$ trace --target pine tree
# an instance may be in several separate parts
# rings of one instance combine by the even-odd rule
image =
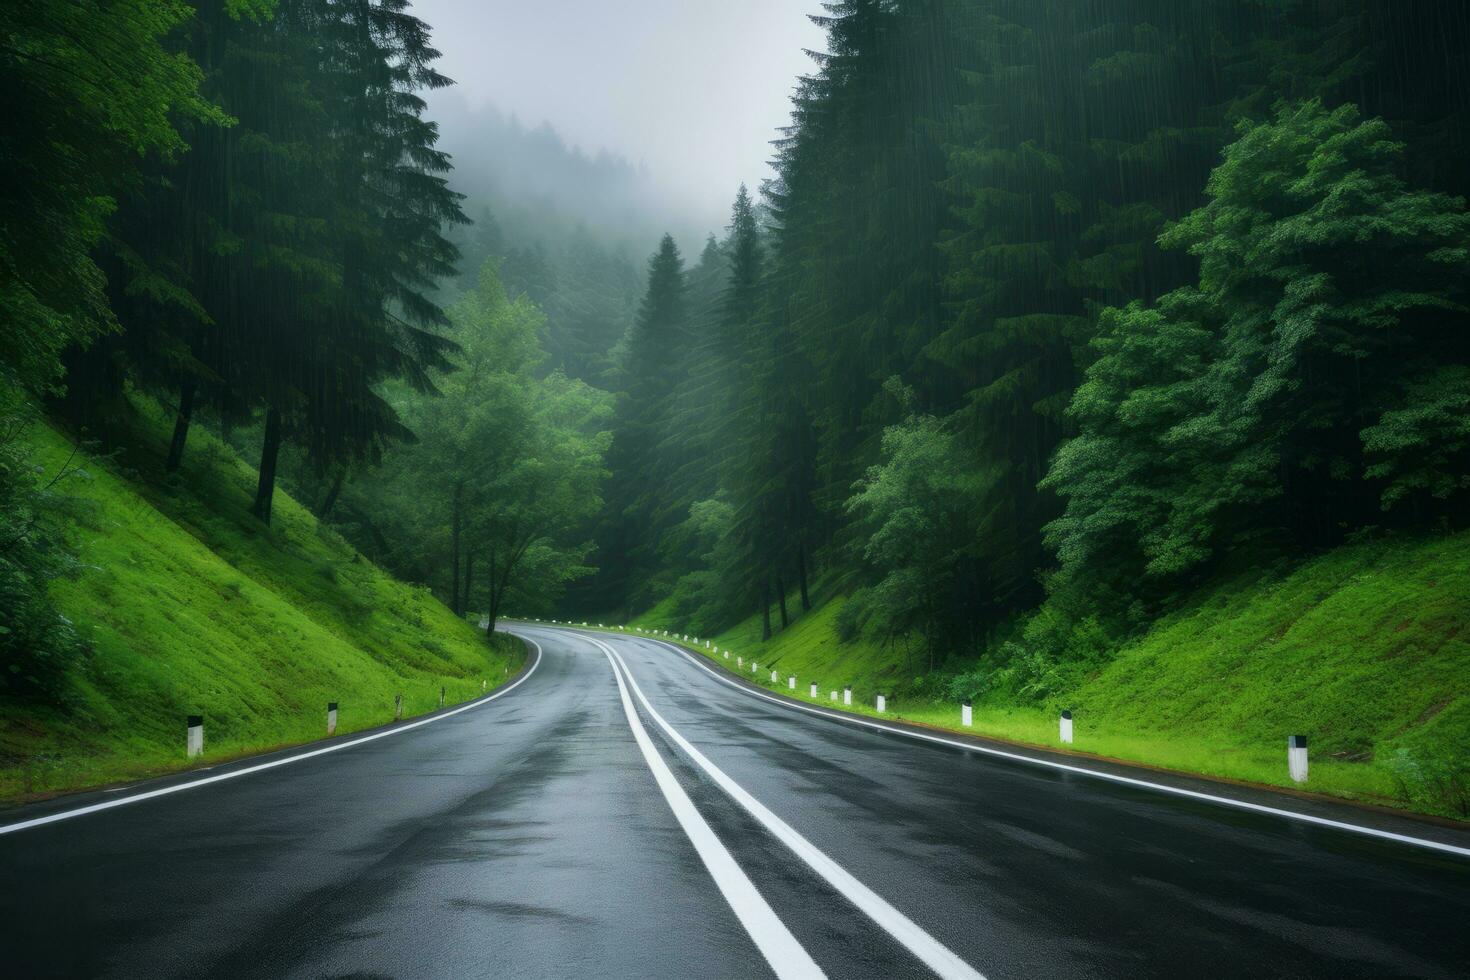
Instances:
[[[650,598],[648,576],[657,568],[658,538],[673,524],[664,505],[667,492],[661,448],[668,433],[675,366],[682,361],[681,351],[687,340],[686,284],[682,258],[672,236],[665,234],[649,263],[647,288],[622,356],[621,374],[625,383],[617,408],[608,462],[614,476],[607,485],[608,518],[598,536],[599,551],[619,558],[616,565],[605,572],[597,586],[611,609],[642,604]]]

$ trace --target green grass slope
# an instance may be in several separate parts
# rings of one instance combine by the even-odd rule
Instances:
[[[54,584],[52,594],[89,644],[89,654],[73,671],[71,697],[62,707],[0,702],[0,798],[11,799],[184,768],[185,716],[205,716],[205,762],[324,736],[326,702],[339,701],[339,734],[392,721],[394,695],[403,694],[405,717],[434,710],[443,685],[447,703],[464,701],[507,680],[521,665],[519,645],[501,638],[493,645],[424,590],[399,582],[366,560],[288,496],[278,491],[269,529],[248,514],[256,473],[219,442],[196,428],[182,472],[167,481],[161,475],[167,425],[156,409],[140,402],[140,416],[122,448],[109,461],[86,461],[83,476],[65,481],[66,490],[84,502],[74,535],[83,574]],[[38,462],[53,474],[72,453],[66,438],[40,426],[33,433]]]
[[[1447,536],[1371,541],[1345,546],[1283,574],[1259,573],[1223,581],[1116,653],[1111,663],[1054,704],[1015,703],[999,692],[975,706],[975,732],[1052,748],[1058,746],[1056,710],[1063,703],[1076,713],[1074,750],[1191,772],[1289,788],[1285,742],[1290,734],[1308,734],[1312,762],[1308,790],[1464,819],[1470,816],[1470,639],[1461,632],[1470,619],[1470,532]],[[769,685],[769,668],[780,670],[780,689],[793,672],[804,697],[809,681],[818,680],[823,703],[831,690],[850,684],[861,710],[870,710],[876,693],[890,694],[890,716],[958,730],[959,706],[926,696],[914,680],[923,667],[894,650],[867,643],[840,644],[833,627],[843,599],[836,596],[763,645],[756,617],[712,640],[720,648],[758,659],[764,669],[758,679]],[[653,610],[635,623],[673,630],[666,610]]]

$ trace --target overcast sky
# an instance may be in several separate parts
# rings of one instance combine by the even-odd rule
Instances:
[[[432,25],[435,46],[444,53],[438,68],[459,83],[448,91],[476,106],[489,102],[531,126],[548,120],[567,141],[590,153],[606,148],[644,165],[669,191],[670,203],[687,205],[694,220],[722,228],[736,187],[743,180],[754,190],[769,173],[770,140],[789,119],[789,99],[796,77],[815,69],[802,48],[825,49],[825,36],[805,15],[822,11],[815,0],[414,0],[415,14]]]

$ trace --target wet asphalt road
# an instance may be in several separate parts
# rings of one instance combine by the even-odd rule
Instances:
[[[0,975],[158,977],[770,977],[773,965],[691,842],[635,739],[609,656],[586,634],[524,628],[542,650],[534,672],[506,696],[406,732],[217,783],[0,836]],[[672,649],[644,638],[602,637],[627,666],[624,685],[656,755],[789,937],[830,977],[932,977],[895,921],[919,927],[930,942],[986,977],[1460,977],[1470,972],[1470,859],[858,729],[760,700],[720,682]],[[860,911],[850,887],[799,859],[781,835],[798,834],[893,914]],[[0,815],[0,825],[117,797],[95,794]],[[731,783],[786,827],[779,834],[731,798]],[[702,768],[649,711],[649,707],[712,767]]]

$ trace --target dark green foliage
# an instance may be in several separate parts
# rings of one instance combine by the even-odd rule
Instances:
[[[25,432],[35,422],[17,411],[0,418],[0,697],[58,700],[64,696],[66,671],[83,654],[82,644],[71,622],[55,608],[48,593],[49,582],[75,573],[78,567],[65,533],[75,502],[65,494],[66,481],[84,473],[72,459],[52,473],[37,464]]]
[[[646,292],[622,353],[620,368],[622,388],[618,398],[608,465],[612,474],[606,493],[609,518],[599,536],[600,552],[618,557],[613,567],[605,570],[597,587],[615,603],[631,599],[635,604],[651,602],[648,579],[658,564],[658,538],[677,522],[667,503],[669,467],[662,451],[670,428],[673,385],[689,342],[685,274],[682,257],[672,237],[666,234],[649,262]]]
[[[932,667],[953,655],[978,658],[1028,697],[1064,689],[1106,659],[1122,640],[1219,568],[1311,554],[1368,525],[1403,527],[1455,520],[1467,482],[1466,270],[1463,159],[1470,150],[1470,19],[1458,5],[1137,0],[1090,6],[1056,0],[841,0],[817,18],[830,42],[798,89],[760,209],[740,196],[722,251],[731,276],[722,303],[691,299],[683,334],[668,347],[659,428],[638,457],[638,472],[671,476],[635,523],[643,553],[622,585],[577,597],[591,607],[638,610],[670,596],[686,620],[725,624],[763,610],[771,631],[790,618],[789,593],[818,566],[851,593],[841,628],[928,649]],[[602,534],[603,582],[617,580],[621,542]],[[608,382],[631,392],[644,385],[627,359]],[[718,507],[720,533],[711,543],[700,518]],[[613,480],[632,480],[615,455]]]
[[[61,355],[70,344],[85,344],[116,325],[106,297],[106,282],[89,254],[105,234],[105,220],[121,194],[136,184],[140,167],[147,158],[175,158],[184,148],[175,120],[222,122],[224,114],[199,95],[200,71],[195,63],[166,49],[165,39],[191,17],[191,8],[183,2],[81,2],[40,0],[6,4],[0,16],[0,76],[7,119],[0,131],[0,341],[0,384],[39,392],[58,382]]]
[[[547,612],[566,584],[593,571],[584,561],[590,546],[577,533],[601,508],[602,455],[607,449],[610,396],[557,372],[541,375],[546,316],[525,294],[509,298],[492,259],[483,266],[477,286],[450,307],[450,334],[459,346],[450,371],[435,373],[436,396],[402,385],[388,397],[416,435],[416,443],[389,450],[381,468],[365,474],[347,489],[337,520],[364,552],[405,577],[432,584],[456,614],[484,613],[491,627],[508,610],[521,614]]]
[[[1414,498],[1422,521],[1462,488],[1470,468],[1453,447],[1464,437],[1454,414],[1462,400],[1470,311],[1463,271],[1470,254],[1470,218],[1461,199],[1409,188],[1398,175],[1403,148],[1380,120],[1362,121],[1352,105],[1329,112],[1316,101],[1280,107],[1271,122],[1244,126],[1208,182],[1209,202],[1166,231],[1160,242],[1201,258],[1200,282],[1165,296],[1154,310],[1138,305],[1104,311],[1093,364],[1070,409],[1081,433],[1062,448],[1045,483],[1068,500],[1067,512],[1048,528],[1066,576],[1146,595],[1144,577],[1171,579],[1211,561],[1225,547],[1264,533],[1309,547],[1339,540],[1343,531],[1376,522],[1379,498],[1387,505]],[[1385,490],[1375,478],[1393,477]]]
[[[178,469],[196,416],[261,450],[255,514],[269,521],[277,465],[369,553],[442,591],[456,611],[541,608],[567,584],[578,611],[635,612],[661,602],[706,632],[759,612],[767,636],[809,611],[813,579],[847,593],[842,635],[870,634],[937,671],[961,657],[1019,696],[1051,697],[1100,667],[1122,641],[1218,571],[1301,557],[1372,527],[1411,529],[1460,523],[1470,479],[1470,216],[1470,15],[1461,3],[1227,0],[832,0],[817,19],[829,41],[798,85],[771,179],[755,198],[741,186],[725,234],[711,237],[689,267],[667,235],[641,277],[631,247],[558,211],[545,188],[584,184],[569,198],[608,225],[598,186],[638,190],[636,171],[614,157],[584,158],[551,133],[483,119],[467,140],[515,142],[556,179],[496,188],[499,171],[467,176],[480,222],[467,228],[421,93],[444,85],[426,29],[402,0],[215,0],[185,5],[38,1],[1,14],[0,70],[17,111],[1,137],[1,366],[7,388],[54,395],[74,424],[105,439],[140,387],[178,408],[167,471]],[[44,625],[43,574],[15,568],[25,607]],[[600,493],[606,404],[591,384],[615,393],[607,487]],[[5,492],[19,514],[31,490],[16,477]],[[639,241],[647,214],[627,218],[626,240]],[[41,566],[50,546],[37,537],[25,549]]]
[[[435,330],[447,321],[428,293],[454,268],[457,252],[440,230],[464,219],[443,175],[449,166],[418,92],[449,83],[433,70],[427,26],[407,13],[407,0],[208,0],[199,4],[38,2],[7,6],[0,18],[0,75],[10,112],[0,143],[5,172],[0,197],[0,321],[0,373],[7,430],[42,396],[51,396],[77,431],[93,431],[104,443],[125,430],[130,388],[146,387],[178,406],[167,471],[178,468],[195,414],[208,414],[224,428],[264,419],[256,515],[269,522],[280,446],[293,444],[320,474],[372,463],[388,443],[412,437],[378,387],[393,378],[428,391],[454,345]],[[32,485],[22,442],[10,431],[5,444],[5,590],[6,682],[54,696],[72,640],[47,603],[47,583],[68,568],[61,541],[47,530],[57,495]]]
[[[442,175],[449,167],[417,91],[448,84],[433,68],[426,25],[408,14],[402,0],[282,0],[268,17],[241,16],[229,3],[201,4],[186,45],[204,70],[203,90],[231,115],[224,125],[190,127],[191,151],[153,173],[120,213],[110,262],[115,306],[126,332],[109,344],[73,358],[71,376],[82,383],[69,401],[74,421],[105,431],[126,374],[180,404],[176,446],[181,453],[196,404],[235,424],[264,413],[265,433],[255,513],[268,522],[275,463],[282,442],[298,444],[320,473],[374,460],[388,443],[410,435],[375,386],[392,377],[425,387],[451,345],[433,331],[445,317],[428,295],[439,278],[453,273],[457,252],[440,230],[463,219]]]
[[[72,2],[40,0],[5,4],[0,13],[0,95],[6,110],[0,130],[0,695],[61,698],[65,670],[80,652],[76,635],[50,602],[48,582],[73,570],[73,560],[60,531],[64,474],[37,471],[23,433],[33,422],[32,399],[77,383],[61,376],[64,353],[117,329],[105,278],[92,253],[107,234],[107,219],[121,196],[138,188],[144,166],[176,158],[186,149],[176,124],[219,125],[225,120],[220,110],[200,95],[201,72],[195,63],[167,49],[166,39],[191,17],[191,9],[181,2]]]
[[[916,633],[923,641],[931,671],[937,657],[967,639],[952,632],[957,625],[948,616],[956,597],[970,587],[976,556],[984,544],[972,535],[973,506],[988,490],[984,474],[967,465],[954,436],[941,421],[931,416],[912,415],[884,432],[882,443],[883,465],[871,467],[847,505],[865,542],[862,556],[880,577],[860,602],[876,611],[882,625],[869,623],[874,632],[890,636]],[[895,378],[891,387],[908,403],[913,393],[900,387]]]

